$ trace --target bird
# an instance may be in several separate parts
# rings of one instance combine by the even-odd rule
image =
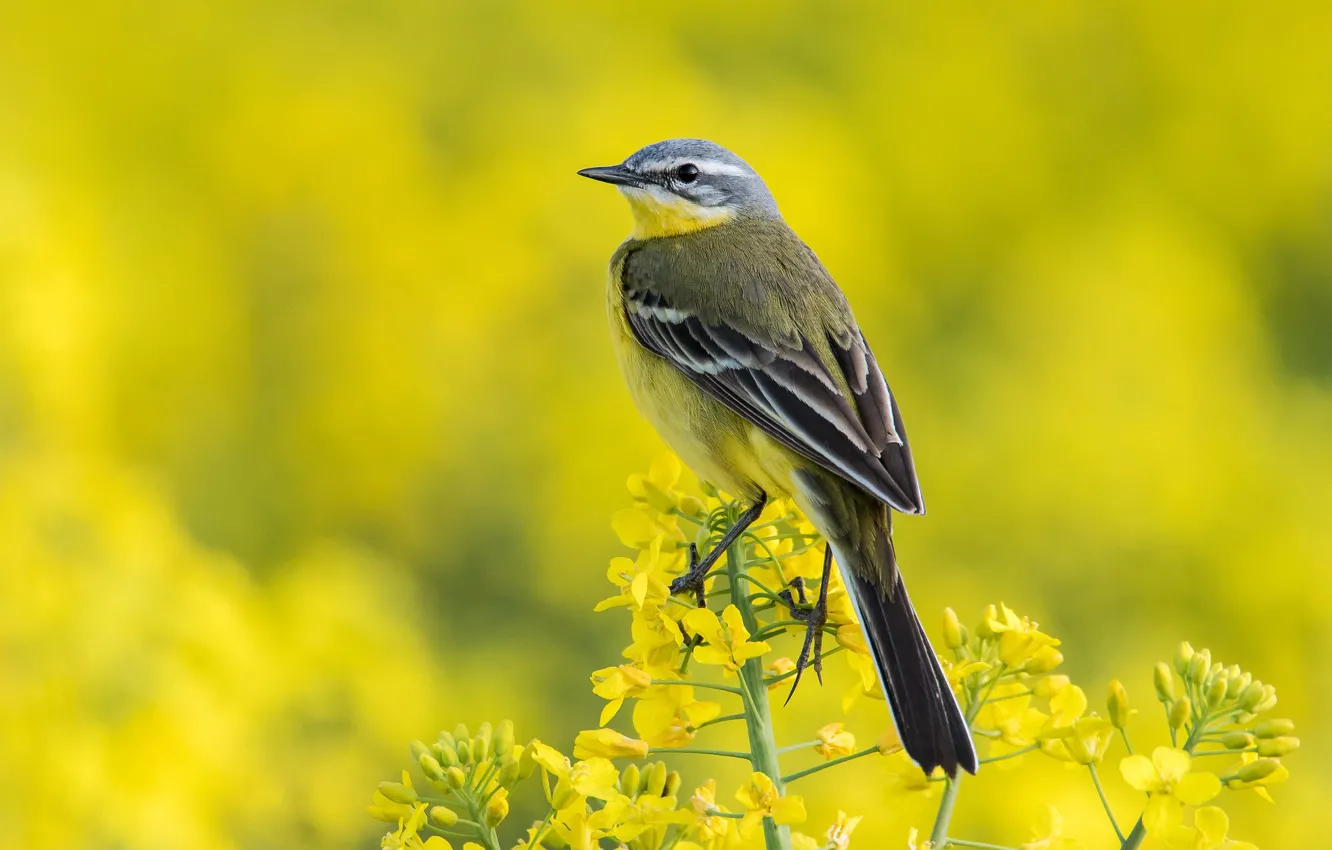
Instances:
[[[758,517],[769,498],[790,497],[828,542],[819,606],[808,614],[809,631],[798,668],[807,664],[811,640],[823,634],[828,576],[834,553],[849,597],[861,623],[905,752],[926,772],[976,772],[977,760],[968,725],[903,585],[892,540],[892,513],[923,514],[925,508],[899,407],[841,289],[813,251],[787,226],[764,179],[740,157],[710,140],[679,138],[649,144],[616,165],[581,169],[579,175],[616,186],[631,208],[634,229],[611,257],[606,302],[612,336],[621,371],[639,411],[695,474],[750,506],[704,559],[693,556],[688,574],[673,582],[672,593],[696,590],[722,551]]]

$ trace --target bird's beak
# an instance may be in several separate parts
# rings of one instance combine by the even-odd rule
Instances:
[[[645,182],[643,178],[621,164],[611,166],[586,168],[577,172],[578,175],[599,181],[617,185],[641,186]]]

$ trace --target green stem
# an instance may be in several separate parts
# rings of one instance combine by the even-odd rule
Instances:
[[[979,850],[1010,850],[1012,849],[1000,845],[971,841],[953,838],[947,838],[947,845],[940,845],[941,849],[948,846],[974,848],[979,848]]]
[[[1119,826],[1103,789],[1098,772],[1094,763],[1089,763],[1088,767],[1096,790],[1106,814],[1118,839],[1121,843],[1125,841],[1125,837]]]
[[[782,778],[782,782],[790,783],[812,774],[846,762],[880,752],[876,744],[861,751],[837,758],[791,774]]]
[[[650,750],[651,754],[661,756],[672,754],[682,754],[705,755],[740,759],[752,761],[751,754],[742,752],[695,748],[662,748]]]
[[[767,775],[774,783],[777,794],[784,794],[784,789],[761,658],[753,658],[746,661],[739,672],[753,769]],[[759,630],[750,598],[741,588],[747,565],[743,545],[733,544],[727,552],[727,569],[732,589],[732,602],[737,607],[745,627],[752,634]],[[777,825],[771,818],[763,818],[763,830],[766,850],[792,850],[790,827]],[[736,519],[728,512],[732,522]]]
[[[1037,742],[1026,747],[997,756],[982,759],[978,760],[981,765],[993,763],[1013,758],[1030,753],[1038,749],[1040,745]]]
[[[946,847],[947,835],[952,815],[960,787],[959,777],[947,779],[930,839],[933,846],[940,848]]]
[[[707,727],[725,722],[737,720],[742,720],[746,717],[742,712],[733,714],[723,715],[701,723],[694,727],[692,731],[697,732]]]
[[[677,680],[665,679],[654,679],[649,683],[653,685],[676,686],[680,686],[684,685],[704,689],[716,690],[729,693],[740,696],[743,695],[741,689],[737,687],[698,681],[681,679]]]

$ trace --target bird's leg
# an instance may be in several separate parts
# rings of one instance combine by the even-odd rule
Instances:
[[[832,563],[832,547],[828,546],[825,553],[820,590],[817,603],[810,609],[798,609],[792,601],[789,591],[783,591],[783,596],[791,606],[792,618],[805,621],[807,628],[804,644],[796,663],[796,670],[793,684],[785,703],[789,702],[799,684],[804,669],[813,661],[813,667],[821,685],[822,683],[822,642],[827,621],[827,605]],[[797,588],[801,604],[805,604],[804,588],[802,582]]]
[[[700,561],[696,545],[690,544],[689,571],[671,582],[670,591],[673,596],[691,589],[696,595],[699,607],[706,607],[705,579],[723,552],[751,525],[758,519],[766,504],[767,499],[766,494],[760,493],[753,505],[745,511],[725,533],[719,542]]]

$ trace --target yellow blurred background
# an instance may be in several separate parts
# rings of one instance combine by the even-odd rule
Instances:
[[[766,176],[788,219],[842,282],[905,410],[931,514],[899,523],[899,547],[914,597],[932,626],[946,603],[973,617],[983,603],[1003,599],[1064,639],[1069,672],[1098,701],[1108,677],[1122,677],[1141,710],[1142,736],[1160,734],[1149,669],[1184,637],[1274,684],[1305,738],[1274,809],[1251,797],[1226,800],[1235,834],[1269,849],[1320,845],[1319,803],[1332,793],[1332,600],[1325,581],[1332,559],[1332,14],[1320,0],[1265,3],[797,3],[293,2],[17,2],[0,7],[0,847],[343,848],[375,846],[380,828],[363,814],[373,785],[405,764],[405,743],[457,723],[513,716],[520,732],[565,746],[600,710],[585,675],[616,660],[625,622],[592,612],[617,545],[607,517],[627,502],[622,483],[662,449],[623,392],[605,332],[603,267],[630,220],[614,192],[573,176],[666,136],[704,135],[735,149]],[[1045,801],[1060,806],[1089,847],[1109,846],[1087,778],[1048,766],[965,786],[956,834],[1016,845]],[[868,815],[857,844],[896,848],[933,810],[891,808],[871,759],[806,792],[816,824],[840,808]],[[805,737],[836,709],[838,689],[810,687],[782,717],[780,734]],[[864,703],[853,720],[870,741],[887,722],[882,703]],[[1139,799],[1120,786],[1113,797],[1129,812]]]

